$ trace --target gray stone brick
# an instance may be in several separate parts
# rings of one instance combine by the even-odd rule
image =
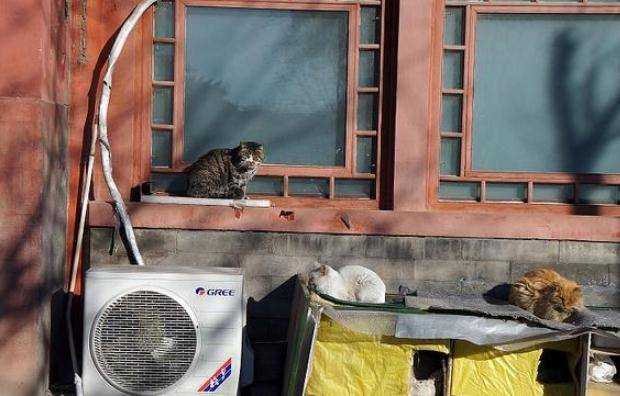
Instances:
[[[445,297],[446,295],[459,296],[480,296],[501,283],[482,281],[466,281],[460,282],[438,281],[418,281],[409,282],[407,285],[412,290],[417,291],[418,296],[431,297]]]
[[[177,249],[182,252],[206,253],[207,252],[224,253],[245,254],[258,253],[274,253],[274,234],[267,233],[247,232],[219,231],[189,231],[183,230],[178,232],[177,241]]]
[[[584,300],[585,306],[594,307],[620,308],[620,290],[616,287],[585,286],[583,287]]]
[[[89,228],[88,233],[90,248],[93,251],[108,251],[110,248],[110,243],[113,233],[113,228]]]
[[[317,256],[321,255],[338,256],[363,257],[365,249],[365,236],[339,235],[311,234],[289,234],[288,241],[285,254],[292,256]]]
[[[419,281],[460,281],[458,280],[471,281],[476,280],[498,282],[507,282],[510,278],[510,265],[508,262],[496,261],[491,262],[487,261],[462,261],[430,260],[415,260],[415,279]]]
[[[146,256],[145,259],[148,264],[167,266],[181,266],[204,267],[239,267],[239,255],[223,253],[190,253],[180,252],[166,255],[160,255]]]
[[[609,266],[604,264],[599,264],[557,263],[541,265],[534,263],[521,263],[517,262],[511,264],[511,272],[510,279],[514,282],[524,275],[529,270],[540,267],[553,269],[563,276],[576,282],[583,285],[594,285],[605,286],[609,285]]]
[[[135,232],[137,242],[141,252],[174,252],[176,249],[176,236],[177,232],[176,230],[160,229],[136,229]]]
[[[319,257],[319,263],[329,265],[335,268],[340,268],[347,265],[359,265],[370,269],[377,273],[384,281],[390,279],[410,279],[414,278],[414,262],[409,260],[399,260],[381,259],[365,258],[343,257]]]
[[[464,260],[510,261],[535,262],[543,264],[550,263],[554,263],[558,261],[559,241],[531,240],[512,240],[490,239],[464,239],[462,248]]]
[[[244,271],[244,275],[249,276],[292,277],[298,273],[306,273],[316,267],[317,263],[316,259],[311,257],[297,257],[287,256],[265,255],[245,255],[240,257],[240,266]]]
[[[105,251],[99,250],[90,250],[90,260],[89,264],[91,267],[101,265],[116,265],[114,264],[124,265],[131,264],[129,259],[126,253],[125,254],[125,250],[122,246],[115,251],[111,256],[106,249]]]
[[[287,255],[288,246],[290,234],[284,233],[269,233],[270,237],[272,239],[271,246],[272,250],[273,248],[273,253],[277,255]]]
[[[142,229],[135,229],[136,240],[141,253],[145,256],[149,254],[174,252],[176,248],[176,230]],[[95,228],[90,230],[90,249],[93,255],[99,255],[100,259],[105,255],[110,259],[109,252],[113,235],[114,235],[114,251],[111,260],[122,260],[126,254],[122,241],[118,234],[114,234],[113,228]]]
[[[416,291],[418,296],[431,297],[440,297],[448,295],[460,295],[462,291],[462,285],[458,282],[430,281],[422,281],[416,280],[406,285],[411,289]]]
[[[89,248],[88,250],[90,259],[89,266],[123,264],[123,265],[130,264],[130,262],[123,244],[117,234],[114,238],[114,244],[112,247],[113,229],[111,228],[94,228],[89,230]]]
[[[559,261],[565,263],[578,263],[601,264],[609,264],[620,263],[620,244],[612,243],[578,242],[574,241],[560,241],[560,254]]]
[[[461,283],[461,295],[468,296],[479,296],[483,295],[495,287],[499,285],[504,284],[503,283],[483,281],[466,281]]]
[[[412,279],[383,279],[386,286],[386,292],[389,293],[394,294],[398,293],[399,286],[406,286],[415,291],[413,285],[417,285],[416,284],[415,280],[411,278]]]
[[[425,258],[432,260],[458,260],[462,259],[462,239],[433,238],[427,238],[425,241]]]
[[[368,236],[365,241],[365,256],[372,258],[407,259],[419,259],[424,258],[425,238],[405,237]]]
[[[609,267],[609,276],[610,286],[616,287],[620,287],[620,264],[610,264]]]
[[[609,265],[593,264],[570,264],[575,267],[573,271],[574,275],[573,280],[582,285],[589,285],[608,286],[610,283]]]
[[[244,295],[246,299],[251,297],[258,301],[262,299],[268,295],[271,291],[272,280],[271,277],[265,276],[244,276]]]

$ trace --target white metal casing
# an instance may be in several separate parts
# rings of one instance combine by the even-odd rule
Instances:
[[[92,350],[92,331],[99,314],[112,302],[123,295],[140,290],[156,291],[171,297],[182,305],[197,324],[198,338],[196,356],[187,374],[173,386],[161,393],[147,393],[151,395],[175,395],[179,396],[200,395],[237,395],[241,362],[242,329],[243,323],[243,299],[242,292],[243,278],[240,269],[224,268],[160,267],[117,265],[119,266],[101,266],[90,269],[85,276],[83,348],[83,364],[82,377],[85,396],[119,396],[132,395],[116,388],[101,373],[94,361]],[[232,361],[232,373],[214,392],[202,392],[198,391],[222,366],[230,357]],[[209,290],[233,290],[233,295],[210,295]],[[199,289],[204,289],[205,293],[198,294]]]

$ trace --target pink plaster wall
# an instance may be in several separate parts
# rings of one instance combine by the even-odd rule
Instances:
[[[66,155],[69,93],[68,86],[69,42],[64,0],[4,0],[0,5],[0,32],[3,38],[0,42],[0,169],[0,274],[0,394],[15,396],[44,394],[48,384],[50,336],[50,302],[52,294],[62,288],[66,245]]]

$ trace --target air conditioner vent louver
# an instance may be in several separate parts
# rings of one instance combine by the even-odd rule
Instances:
[[[177,383],[187,372],[195,358],[197,350],[197,326],[183,306],[174,299],[164,294],[153,291],[141,290],[123,295],[108,305],[99,317],[93,328],[92,351],[94,359],[99,369],[111,384],[126,393],[142,395],[157,394]]]

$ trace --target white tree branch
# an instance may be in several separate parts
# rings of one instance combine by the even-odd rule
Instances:
[[[129,217],[122,197],[114,181],[112,174],[112,158],[110,148],[110,144],[107,131],[107,124],[108,110],[112,86],[112,78],[115,65],[129,35],[141,17],[147,9],[158,0],[143,0],[135,9],[123,25],[120,30],[109,55],[107,71],[104,78],[99,110],[99,122],[98,127],[103,173],[107,185],[114,202],[117,213],[125,231],[130,250],[138,265],[145,265],[138,247],[132,225]]]

